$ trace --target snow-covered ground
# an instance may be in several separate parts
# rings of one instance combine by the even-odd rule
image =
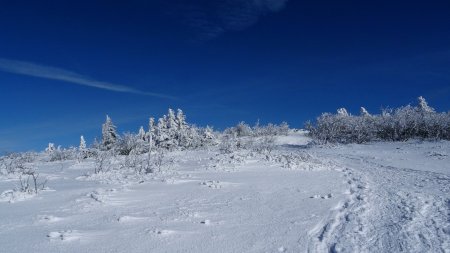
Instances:
[[[305,145],[310,141],[301,132],[278,138],[270,161],[261,156],[245,151],[229,154],[221,154],[216,150],[173,152],[174,165],[162,172],[140,179],[130,175],[116,175],[112,173],[93,175],[93,161],[35,162],[34,166],[49,179],[48,189],[36,195],[21,195],[8,191],[16,186],[17,180],[3,176],[0,180],[0,252],[243,252],[450,252],[450,142],[429,142],[381,143],[327,147]]]

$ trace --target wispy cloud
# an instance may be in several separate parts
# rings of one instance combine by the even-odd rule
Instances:
[[[172,99],[176,98],[165,94],[142,91],[128,86],[95,80],[93,79],[68,70],[24,61],[20,61],[0,58],[0,71],[29,76],[61,81],[79,85],[92,87],[111,91],[128,93]]]
[[[261,16],[282,10],[285,6],[288,0],[227,0],[223,1],[211,1],[198,3],[196,4],[189,1],[186,3],[185,1],[178,5],[184,17],[183,22],[195,31],[197,37],[196,39],[201,41],[213,39],[228,31],[237,31],[244,30],[256,24]]]

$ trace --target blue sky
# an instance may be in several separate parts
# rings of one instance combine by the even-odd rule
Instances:
[[[50,142],[65,146],[78,145],[80,135],[84,135],[89,143],[99,136],[106,113],[110,115],[120,131],[136,131],[142,125],[146,125],[149,115],[158,117],[166,112],[168,107],[181,108],[186,112],[189,121],[203,126],[208,124],[220,129],[233,125],[242,120],[252,124],[259,119],[262,123],[287,121],[292,127],[302,127],[305,121],[314,118],[322,112],[331,112],[342,106],[355,113],[361,105],[375,113],[382,107],[392,107],[413,103],[419,95],[425,96],[431,105],[440,111],[450,110],[450,3],[445,1],[368,1],[234,0],[157,0],[151,1],[137,0],[120,3],[116,1],[18,1],[3,2],[0,12],[0,151],[41,150]]]

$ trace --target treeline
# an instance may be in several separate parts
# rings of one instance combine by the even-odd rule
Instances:
[[[363,106],[358,116],[349,114],[345,108],[338,109],[337,114],[325,113],[318,117],[314,123],[306,122],[306,128],[309,132],[310,136],[320,143],[362,143],[379,140],[390,141],[405,141],[411,139],[425,139],[442,140],[440,139],[450,140],[450,112],[437,112],[431,107],[427,103],[423,97],[419,97],[417,106],[409,105],[394,109],[383,109],[381,114],[371,115]]]
[[[85,158],[97,156],[99,152],[107,151],[114,154],[121,155],[137,155],[146,153],[157,150],[164,150],[168,151],[179,150],[191,150],[199,148],[218,145],[240,137],[256,137],[282,135],[287,135],[289,130],[289,125],[285,122],[279,125],[270,123],[263,126],[258,122],[252,127],[244,122],[240,122],[236,126],[225,129],[223,132],[214,131],[212,127],[199,127],[186,121],[186,117],[182,110],[178,109],[176,113],[173,109],[169,109],[167,114],[157,119],[151,117],[145,129],[142,125],[136,133],[127,132],[122,134],[117,133],[117,128],[110,117],[106,115],[106,120],[102,126],[102,137],[100,141],[96,139],[92,145],[88,146],[83,136],[80,137],[80,144],[78,148],[74,148],[64,149],[56,146],[51,142],[45,151],[50,154],[50,160],[64,160],[76,158]],[[235,141],[237,146],[239,141]]]

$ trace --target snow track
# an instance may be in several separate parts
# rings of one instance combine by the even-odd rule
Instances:
[[[336,207],[331,213],[328,219],[318,225],[310,232],[311,240],[308,248],[308,252],[450,252],[450,178],[447,174],[408,168],[401,168],[388,165],[390,160],[386,161],[382,157],[348,154],[339,154],[335,160],[340,160],[349,187],[347,200]]]

